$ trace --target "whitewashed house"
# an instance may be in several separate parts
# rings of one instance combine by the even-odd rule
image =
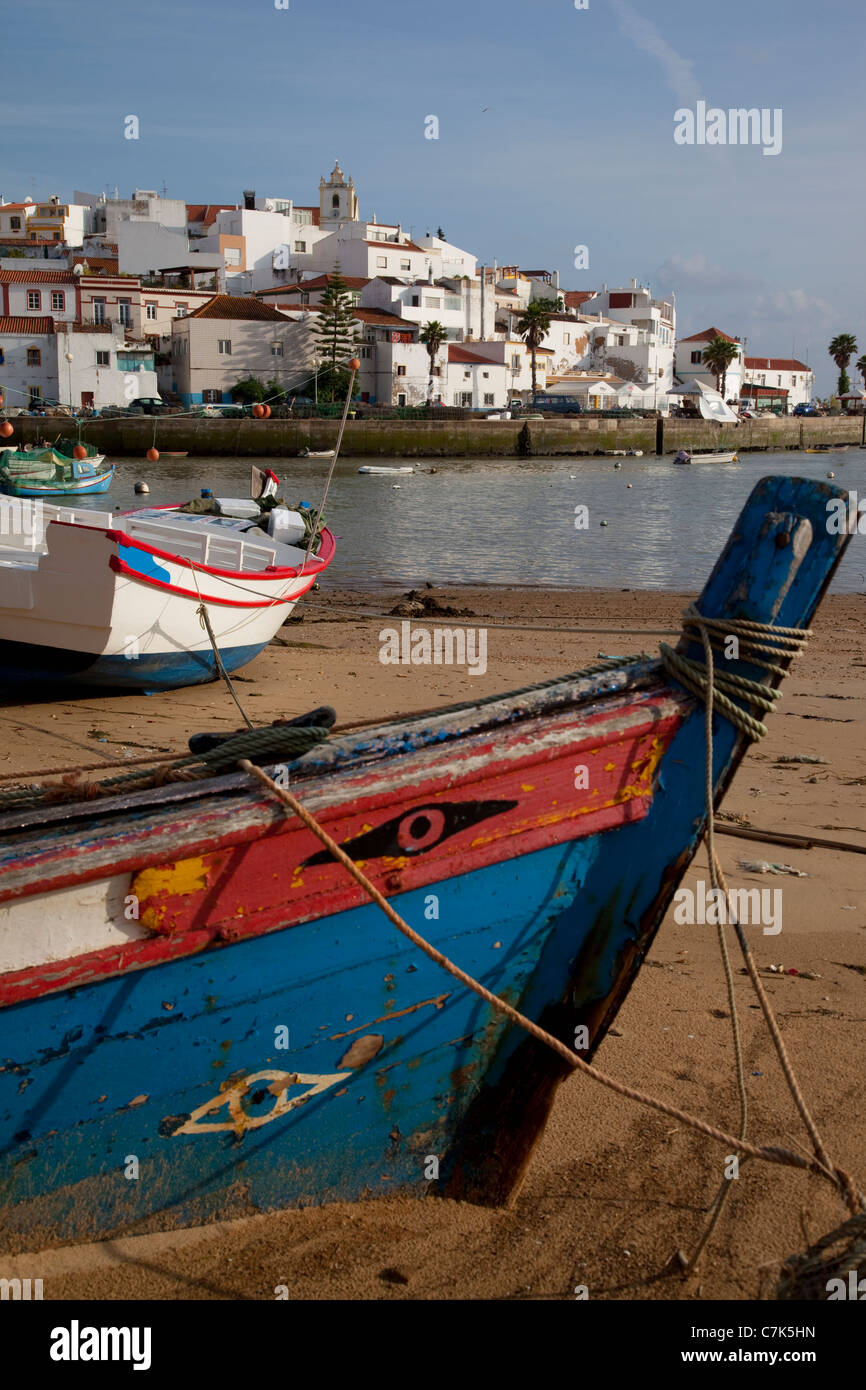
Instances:
[[[807,364],[792,358],[762,358],[749,356],[744,358],[744,375],[740,393],[743,403],[747,401],[760,409],[763,401],[784,402],[786,413],[790,414],[797,405],[811,402],[814,383],[814,374]]]
[[[727,369],[724,394],[727,401],[739,403],[744,377],[744,350],[741,341],[712,326],[707,329],[679,340],[676,345],[675,366],[676,376],[680,382],[686,383],[693,378],[712,389],[717,389],[716,380],[703,360],[703,351],[714,338],[720,337],[737,346],[737,354]]]

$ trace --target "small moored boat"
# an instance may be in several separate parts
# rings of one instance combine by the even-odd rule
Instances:
[[[108,491],[115,471],[113,466],[105,464],[103,455],[98,453],[89,445],[70,444],[49,446],[42,449],[4,449],[0,455],[0,493],[23,498],[35,498],[65,495],[102,494]],[[80,457],[76,456],[74,449],[87,451]]]
[[[231,671],[248,663],[271,641],[296,604],[332,560],[336,544],[330,530],[319,528],[310,554],[306,553],[315,523],[312,511],[246,499],[201,499],[186,506],[149,508],[124,515],[23,502],[0,530],[0,685],[46,680],[152,691],[214,680],[217,670],[211,639],[199,615],[204,604],[224,669]]]
[[[415,470],[412,466],[397,466],[393,467],[365,465],[358,468],[358,474],[369,475],[380,475],[384,476],[413,474]]]
[[[695,453],[682,449],[673,457],[673,462],[677,464],[706,463],[730,463],[739,461],[737,451]]]

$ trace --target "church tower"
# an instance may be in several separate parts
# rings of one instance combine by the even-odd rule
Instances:
[[[320,227],[330,231],[335,230],[341,223],[358,220],[358,201],[353,180],[350,176],[348,184],[337,160],[328,182],[320,178]]]

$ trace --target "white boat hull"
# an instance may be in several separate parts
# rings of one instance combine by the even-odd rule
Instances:
[[[210,638],[200,619],[200,604],[204,602],[224,668],[234,670],[252,660],[269,642],[330,559],[334,539],[324,531],[321,553],[305,564],[303,550],[269,544],[263,532],[260,543],[231,532],[214,536],[205,524],[172,538],[172,526],[79,511],[72,522],[49,517],[42,549],[12,551],[8,544],[0,546],[0,684],[48,679],[147,690],[165,689],[214,679],[216,665]],[[164,547],[183,544],[190,555],[171,554]],[[279,550],[279,559],[295,561],[268,567],[265,562]],[[251,561],[262,566],[257,571],[242,568]]]

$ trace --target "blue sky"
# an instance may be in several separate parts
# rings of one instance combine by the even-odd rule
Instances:
[[[188,201],[235,202],[244,188],[312,204],[336,157],[356,181],[362,212],[423,232],[441,225],[449,238],[489,261],[558,269],[566,289],[626,282],[633,274],[660,293],[677,289],[680,334],[715,325],[747,340],[748,353],[802,357],[815,368],[820,393],[834,380],[826,346],[834,332],[853,332],[866,352],[866,302],[862,273],[865,199],[862,179],[866,38],[862,1],[734,0],[716,7],[687,0],[594,0],[582,11],[570,0],[441,0],[426,6],[406,0],[291,0],[279,11],[272,0],[151,0],[146,6],[121,0],[30,0],[6,14],[4,25],[3,154],[0,190],[7,200],[82,190],[159,188]],[[710,106],[783,109],[783,151],[768,158],[759,147],[678,146],[673,141],[674,111],[702,100]],[[124,116],[139,116],[140,140],[123,139]],[[574,247],[589,246],[589,269],[574,270]],[[426,116],[439,118],[439,140],[424,139]]]

